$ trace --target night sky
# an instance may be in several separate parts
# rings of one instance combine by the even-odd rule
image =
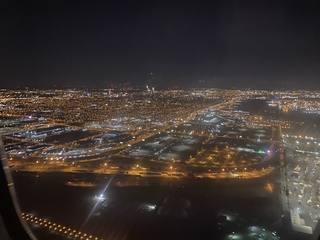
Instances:
[[[169,87],[174,86],[187,87],[191,86],[273,88],[320,88],[320,1],[305,0],[301,1],[265,1],[261,0],[249,1],[236,0],[198,1],[153,0],[141,1],[69,1],[47,0],[45,1],[7,1],[1,4],[0,41],[0,87],[35,87],[88,86],[107,87],[112,83],[116,84],[129,82],[133,85],[147,85],[161,87]]]

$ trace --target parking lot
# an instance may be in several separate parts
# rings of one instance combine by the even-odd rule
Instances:
[[[287,166],[282,169],[282,182],[283,186],[281,192],[285,209],[295,209],[299,212],[300,216],[304,221],[306,226],[311,226],[314,230],[320,217],[320,176],[319,172],[320,168],[320,157],[318,154],[304,151],[296,148],[293,155],[286,158]]]
[[[124,154],[133,157],[150,157],[155,160],[167,161],[178,162],[183,162],[188,160],[192,157],[196,155],[198,149],[200,149],[202,144],[206,137],[193,136],[189,135],[176,134],[166,133],[162,133],[139,143],[135,145],[129,150]]]
[[[227,137],[217,137],[213,139],[209,139],[202,149],[197,154],[197,158],[194,162],[199,165],[208,165],[216,167],[231,168],[237,168],[245,170],[253,169],[257,167],[263,167],[268,166],[273,164],[273,159],[277,156],[278,152],[278,148],[277,144],[273,144],[269,141],[261,141],[237,138]]]

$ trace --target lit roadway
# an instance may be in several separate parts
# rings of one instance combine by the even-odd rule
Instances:
[[[236,136],[220,135],[210,135],[209,133],[209,135],[205,133],[202,134],[198,133],[194,133],[190,134],[193,136],[197,136],[201,137],[202,136],[206,136],[211,138],[220,137],[231,139],[242,139],[256,141],[258,140],[255,138],[248,138],[250,137],[244,138],[240,138]],[[260,139],[259,142],[271,142],[276,143],[274,142],[279,142],[279,141],[267,139]],[[183,135],[187,135],[189,133],[178,131],[172,133]]]
[[[23,219],[29,223],[32,224],[48,229],[55,232],[57,234],[59,234],[63,236],[75,239],[79,239],[98,240],[103,240],[83,232],[69,228],[60,224],[53,222],[52,222],[47,219],[38,217],[33,214],[23,213],[21,215],[22,219]]]
[[[150,168],[143,167],[139,166],[132,169],[119,169],[119,167],[110,167],[106,164],[98,167],[89,167],[83,166],[77,167],[77,164],[60,164],[60,165],[44,163],[36,163],[28,164],[15,161],[10,161],[10,164],[14,164],[13,170],[19,171],[38,172],[56,172],[81,173],[85,173],[108,174],[106,175],[114,174],[129,175],[145,177],[162,177],[169,178],[167,177],[182,178],[190,178],[187,172],[179,170],[180,164],[176,165],[160,170],[149,170]],[[234,178],[238,177],[245,178],[256,178],[268,175],[274,170],[274,167],[269,167],[261,170],[249,171],[238,171],[234,173],[227,171],[222,170],[221,172],[193,173],[191,177],[202,178],[210,178],[214,179],[221,178]]]

